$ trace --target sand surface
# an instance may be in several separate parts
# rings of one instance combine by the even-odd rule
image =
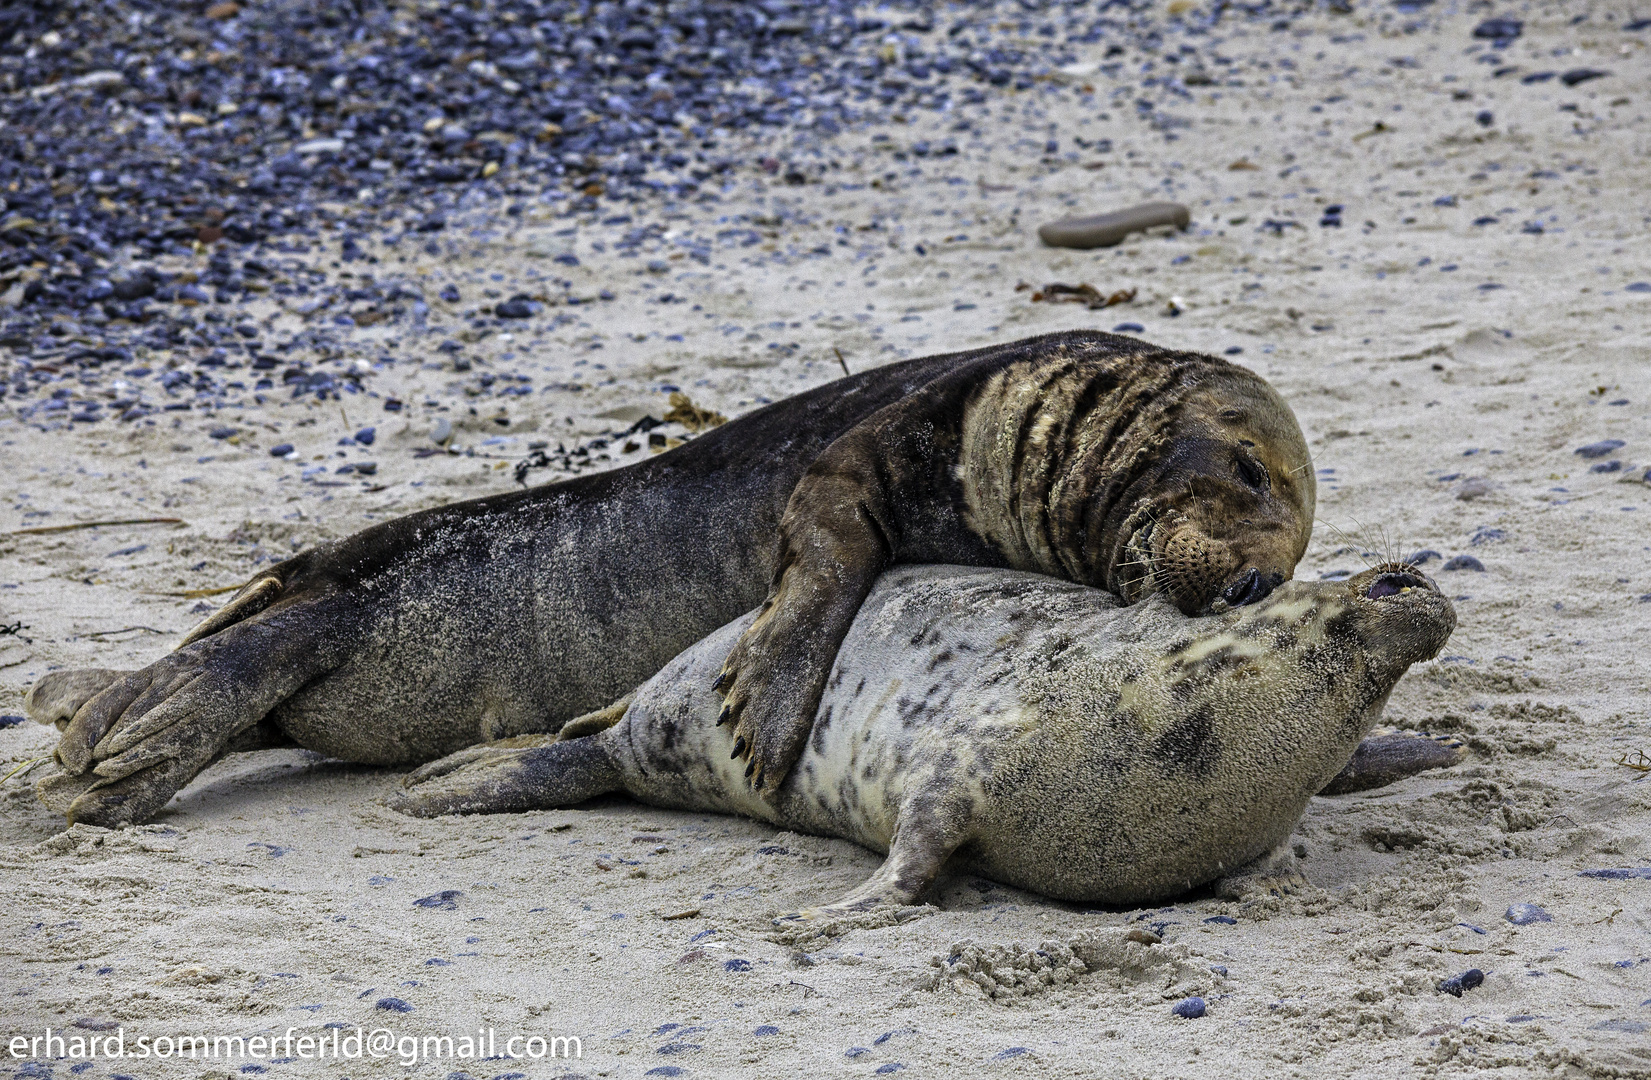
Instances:
[[[1305,16],[1284,32],[1235,22],[1199,39],[1210,80],[1141,109],[1140,55],[1106,58],[977,109],[967,133],[923,117],[811,144],[749,145],[717,203],[640,207],[626,226],[542,210],[449,233],[440,257],[386,248],[374,272],[462,290],[459,305],[435,302],[423,332],[391,321],[347,334],[334,369],[356,368],[366,392],[319,405],[311,398],[68,428],[0,418],[6,530],[115,518],[178,517],[185,523],[0,536],[0,622],[25,624],[0,640],[0,713],[17,714],[33,679],[56,667],[145,665],[220,601],[179,594],[233,583],[303,545],[428,505],[510,489],[532,441],[568,451],[666,410],[671,388],[731,416],[852,369],[1060,329],[1136,323],[1153,343],[1229,354],[1271,379],[1296,409],[1317,460],[1322,528],[1297,574],[1309,578],[1420,550],[1477,559],[1483,571],[1428,568],[1456,601],[1460,624],[1442,660],[1415,668],[1393,696],[1389,722],[1463,737],[1468,761],[1376,792],[1314,801],[1297,833],[1311,887],[1289,897],[1192,898],[1152,911],[1092,912],[964,876],[947,879],[912,921],[801,942],[779,940],[770,918],[850,889],[879,859],[847,843],[607,799],[576,810],[457,820],[407,821],[375,805],[398,775],[287,750],[229,757],[198,778],[152,825],[116,832],[62,825],[17,777],[0,789],[0,1034],[246,1035],[384,1028],[401,1035],[578,1036],[579,1061],[283,1061],[279,1052],[221,1063],[0,1058],[0,1076],[240,1076],[243,1063],[288,1076],[864,1076],[901,1070],[905,1076],[1651,1076],[1651,878],[1584,873],[1650,865],[1651,775],[1631,765],[1651,749],[1651,286],[1647,203],[1647,34],[1619,31],[1625,8],[1583,4],[1435,10],[1416,32],[1390,7]],[[1160,197],[1191,206],[1193,228],[1089,253],[1041,247],[1038,223]],[[548,295],[547,314],[482,338],[464,324],[483,289]],[[1103,311],[1030,300],[1018,282],[1136,290],[1134,301]],[[1471,50],[1473,24],[1490,13],[1525,17],[1525,35],[1488,64]],[[51,752],[55,733],[28,722],[0,729],[3,770]],[[818,181],[788,186],[756,164],[771,149],[808,164]],[[652,452],[644,436],[580,454],[598,469]],[[1583,67],[1612,72],[1574,87],[1521,75]],[[418,457],[443,417],[456,427],[451,452]],[[1434,986],[1472,967],[1485,981],[1458,999]],[[1045,982],[1037,952],[1090,959]],[[614,242],[643,223],[661,226],[630,255]],[[262,316],[289,330],[308,316],[270,304]],[[1191,994],[1209,1003],[1202,1020],[1170,1015]],[[473,367],[456,373],[441,341],[458,340]],[[1538,904],[1549,918],[1515,926],[1507,911]],[[1124,943],[1126,929],[1151,927],[1163,944]],[[1574,451],[1605,439],[1623,444],[1592,460]],[[373,424],[374,446],[337,444]],[[909,153],[951,138],[956,155]],[[369,459],[375,474],[335,472]]]

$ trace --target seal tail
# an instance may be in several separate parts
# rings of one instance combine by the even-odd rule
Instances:
[[[608,740],[598,735],[561,741],[550,735],[533,740],[537,745],[523,746],[521,738],[469,748],[422,767],[404,778],[405,791],[393,793],[384,800],[391,808],[411,816],[428,817],[449,814],[521,812],[574,805],[605,793],[623,789],[622,772],[607,746]]]

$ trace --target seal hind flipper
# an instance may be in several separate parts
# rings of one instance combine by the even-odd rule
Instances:
[[[621,771],[600,735],[558,742],[554,736],[529,736],[504,743],[544,740],[541,745],[505,746],[494,744],[472,747],[420,768],[404,778],[405,792],[392,792],[384,801],[389,807],[408,816],[429,817],[451,814],[520,812],[574,805],[624,786]]]
[[[280,576],[264,575],[249,582],[222,608],[210,615],[188,633],[179,644],[180,649],[254,615],[270,606],[283,590],[286,584]]]
[[[27,693],[24,704],[25,712],[31,719],[48,726],[56,726],[60,732],[66,728],[83,705],[114,683],[133,673],[125,670],[88,668],[52,672],[40,678]]]
[[[338,662],[328,649],[318,648],[307,628],[324,615],[307,606],[246,619],[172,653],[144,669],[123,674],[79,707],[65,729],[54,756],[64,771],[37,783],[37,792],[45,804],[66,814],[69,820],[111,827],[146,820],[229,746],[236,736],[260,723],[270,711],[313,678],[331,669]]]
[[[1368,737],[1361,742],[1350,761],[1318,794],[1330,796],[1352,793],[1382,787],[1423,771],[1456,765],[1465,758],[1466,750],[1462,743],[1454,738],[1423,733],[1395,732]]]
[[[565,741],[596,734],[617,724],[623,717],[629,706],[636,696],[636,692],[632,691],[612,704],[570,720],[556,733],[556,740]]]

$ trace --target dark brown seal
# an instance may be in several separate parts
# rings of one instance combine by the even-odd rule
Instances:
[[[284,740],[349,761],[394,765],[427,761],[480,741],[551,730],[630,691],[686,646],[773,594],[730,668],[729,701],[771,787],[796,757],[839,642],[879,571],[893,561],[938,561],[1036,569],[1110,588],[1128,599],[1163,590],[1185,610],[1255,599],[1289,575],[1306,542],[1314,491],[1305,449],[1289,410],[1257,376],[1215,358],[1158,349],[1134,339],[1081,331],[906,362],[849,377],[750,413],[666,454],[623,469],[421,512],[316,548],[265,571],[173,653],[137,673],[50,674],[29,695],[30,714],[65,729],[56,755],[61,771],[39,784],[43,800],[77,820],[106,825],[147,819],[219,753]]]

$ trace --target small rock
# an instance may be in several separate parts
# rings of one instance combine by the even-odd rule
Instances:
[[[1439,552],[1431,549],[1423,549],[1413,553],[1405,560],[1408,564],[1419,567],[1431,561],[1439,560],[1443,558]]]
[[[530,318],[543,308],[541,303],[524,295],[517,295],[495,306],[494,314],[500,318],[521,319]]]
[[[1494,490],[1494,485],[1488,479],[1481,477],[1471,477],[1459,484],[1455,496],[1460,501],[1470,501],[1482,497]]]
[[[1520,37],[1522,33],[1523,24],[1521,20],[1509,18],[1491,18],[1480,23],[1473,31],[1473,37],[1502,42],[1511,41]]]
[[[1436,988],[1439,992],[1460,998],[1464,992],[1479,987],[1484,981],[1484,974],[1480,969],[1474,968],[1445,979],[1438,983]]]
[[[1551,914],[1538,905],[1530,903],[1520,903],[1508,906],[1504,918],[1514,925],[1523,926],[1541,922],[1553,922]]]
[[[450,283],[442,289],[438,295],[445,302],[452,304],[460,303],[461,295],[459,290],[456,285]]]
[[[293,444],[289,443],[282,443],[270,448],[269,453],[271,457],[283,458],[293,454],[295,448]]]
[[[456,901],[464,895],[461,891],[448,889],[414,901],[413,906],[432,909],[451,910],[456,909]]]
[[[400,1013],[411,1013],[415,1008],[400,998],[387,997],[376,1000],[375,1009]]]
[[[1578,456],[1591,460],[1604,457],[1625,445],[1624,440],[1614,439],[1607,439],[1585,445],[1576,449],[1574,453]]]
[[[356,442],[364,446],[369,446],[373,444],[376,438],[376,427],[369,426],[363,428],[356,432],[353,437]]]
[[[1588,870],[1579,872],[1579,876],[1609,880],[1651,879],[1651,867],[1629,867],[1625,868],[1611,868]]]
[[[1588,68],[1579,68],[1564,72],[1560,77],[1560,81],[1567,86],[1575,86],[1587,81],[1610,75],[1610,72],[1598,69]]]
[[[763,1025],[758,1027],[753,1031],[753,1035],[762,1037],[778,1035],[782,1032],[777,1026],[771,1025]]]
[[[1207,1012],[1206,1002],[1202,997],[1194,996],[1182,1000],[1172,1007],[1172,1014],[1186,1019],[1195,1019],[1204,1017]]]
[[[1449,571],[1467,570],[1478,572],[1484,572],[1485,568],[1478,559],[1470,555],[1458,555],[1445,562],[1440,570]]]
[[[740,959],[732,959],[725,962],[723,966],[725,971],[734,972],[745,972],[751,970],[751,965],[748,960]]]
[[[1064,219],[1039,227],[1039,238],[1048,246],[1081,249],[1116,246],[1131,233],[1165,225],[1184,230],[1190,226],[1190,210],[1181,204],[1168,202],[1152,202],[1097,216]]]
[[[439,418],[430,434],[431,441],[439,445],[444,445],[453,437],[453,429],[451,421],[446,418]]]

